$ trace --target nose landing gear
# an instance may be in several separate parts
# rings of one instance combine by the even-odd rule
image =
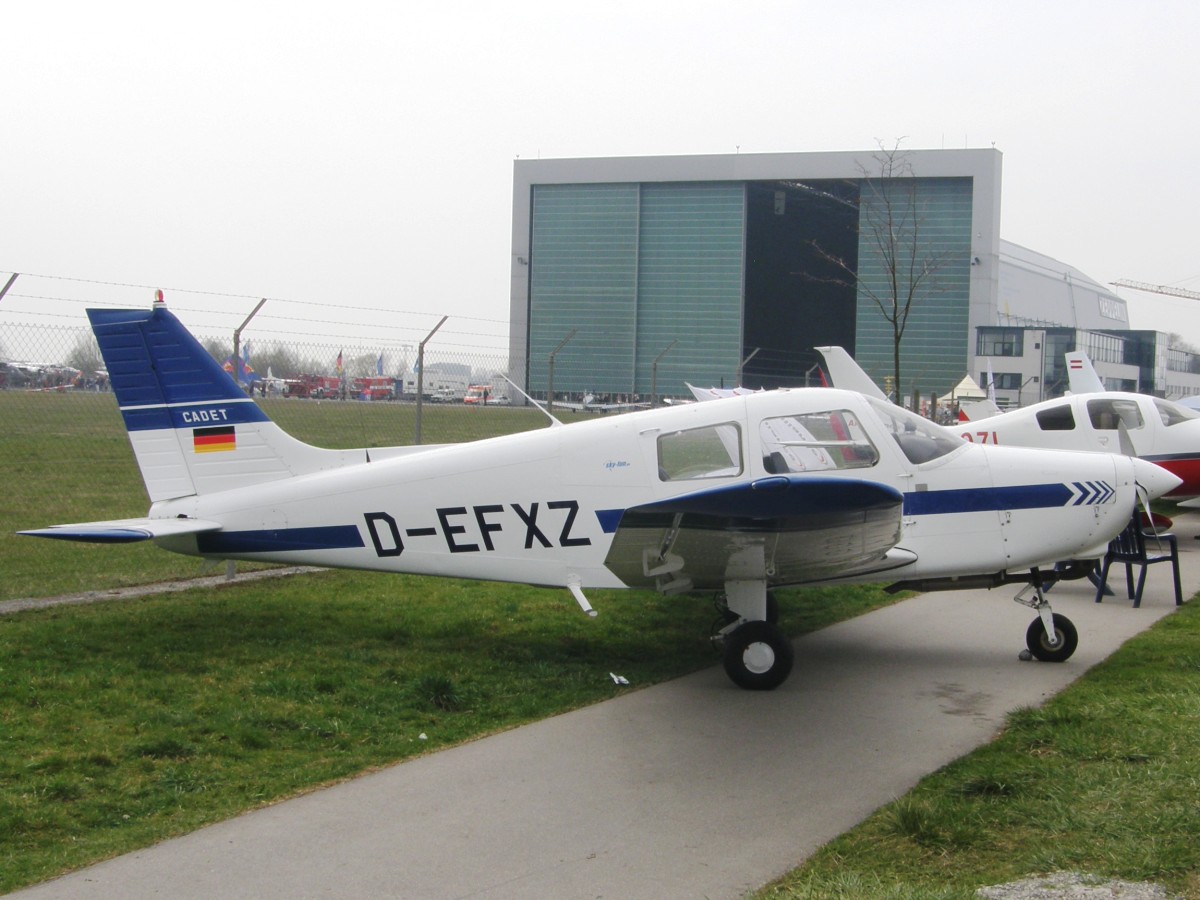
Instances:
[[[1017,595],[1014,600],[1035,610],[1039,616],[1030,625],[1026,633],[1026,644],[1029,651],[1036,659],[1047,662],[1064,662],[1075,652],[1078,644],[1078,633],[1072,622],[1064,615],[1053,613],[1043,591],[1043,579],[1036,568],[1031,571],[1031,581]],[[1027,598],[1026,594],[1031,591],[1035,595]]]

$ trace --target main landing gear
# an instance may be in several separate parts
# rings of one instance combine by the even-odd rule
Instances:
[[[1075,652],[1078,644],[1078,636],[1076,628],[1068,618],[1052,611],[1043,591],[1043,580],[1037,569],[1033,569],[1031,581],[1017,595],[1014,600],[1035,610],[1039,615],[1030,625],[1026,633],[1026,644],[1029,651],[1036,659],[1047,662],[1063,662]],[[1032,597],[1025,597],[1030,591],[1034,592]]]
[[[787,679],[794,665],[794,655],[791,641],[778,626],[778,604],[762,582],[731,582],[726,585],[726,594],[717,601],[722,620],[712,640],[722,648],[724,668],[730,679],[740,687],[750,690],[770,690],[779,686]]]

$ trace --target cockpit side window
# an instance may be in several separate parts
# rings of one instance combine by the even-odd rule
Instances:
[[[1041,410],[1035,415],[1041,431],[1069,431],[1074,430],[1076,426],[1072,408],[1068,403]]]
[[[1132,430],[1144,427],[1144,423],[1138,403],[1134,400],[1104,397],[1089,400],[1087,404],[1088,412],[1092,427],[1098,430],[1116,430],[1122,422],[1128,430]]]
[[[743,472],[741,428],[735,422],[665,433],[658,438],[658,459],[660,479],[666,481],[729,477],[739,475]]]
[[[777,474],[871,467],[879,461],[878,452],[858,420],[858,415],[843,408],[763,419],[760,429],[764,467],[770,474]]]

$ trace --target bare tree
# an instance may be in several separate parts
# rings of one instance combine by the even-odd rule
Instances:
[[[66,365],[79,370],[87,376],[91,376],[105,367],[95,337],[89,332],[80,336],[66,359]]]
[[[950,253],[933,251],[922,239],[923,220],[917,181],[907,154],[901,150],[902,139],[897,139],[890,148],[879,142],[879,151],[873,155],[874,169],[859,165],[862,180],[859,202],[859,258],[854,262],[830,253],[813,241],[816,251],[844,274],[837,283],[851,285],[872,301],[891,328],[893,349],[893,388],[896,401],[903,395],[901,377],[901,345],[914,306],[924,297],[936,290],[938,274],[948,260]]]

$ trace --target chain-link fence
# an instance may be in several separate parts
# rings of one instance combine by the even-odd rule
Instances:
[[[168,306],[280,427],[302,440],[323,447],[367,447],[460,442],[543,427],[549,422],[541,412],[525,405],[508,384],[507,321],[452,316],[429,338],[441,315],[373,307],[270,300],[248,321],[258,299],[168,290]],[[101,284],[22,275],[0,301],[0,457],[7,486],[0,507],[0,597],[38,593],[36,569],[24,566],[33,549],[13,532],[50,524],[145,515],[148,502],[86,313],[88,307],[148,308],[155,292],[143,286]]]

